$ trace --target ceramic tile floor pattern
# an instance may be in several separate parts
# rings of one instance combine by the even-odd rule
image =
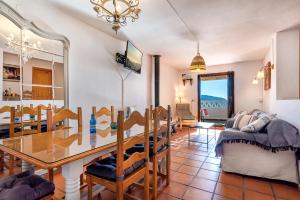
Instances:
[[[291,185],[287,183],[245,176],[223,172],[220,168],[220,158],[216,158],[214,151],[215,140],[212,140],[207,151],[206,145],[197,143],[192,143],[188,144],[186,135],[186,129],[172,138],[171,165],[171,184],[167,188],[162,184],[160,184],[159,200],[176,200],[180,199],[189,200],[300,200],[300,189],[295,185]],[[64,185],[62,176],[58,173],[55,177],[56,191],[54,196],[58,198],[63,196]],[[109,191],[105,190],[101,192],[101,200],[108,200],[115,199],[115,195]],[[142,191],[134,190],[131,193],[142,197]],[[0,176],[5,176],[5,173]],[[98,199],[96,196],[94,199]]]

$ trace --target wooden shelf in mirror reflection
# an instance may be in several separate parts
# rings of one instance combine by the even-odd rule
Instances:
[[[12,82],[20,82],[20,80],[14,79],[3,79],[3,81]]]
[[[15,94],[15,96],[4,96],[2,97],[3,101],[20,101],[20,95]]]

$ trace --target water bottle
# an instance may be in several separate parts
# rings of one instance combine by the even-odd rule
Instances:
[[[90,133],[96,133],[96,122],[95,115],[93,114],[91,115],[90,124]]]
[[[96,134],[90,134],[90,144],[93,149],[96,147]]]
[[[30,115],[30,120],[33,121],[35,120],[35,115]]]
[[[14,119],[15,123],[20,123],[20,117],[15,117],[15,121]]]

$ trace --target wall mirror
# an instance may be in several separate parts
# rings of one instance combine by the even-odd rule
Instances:
[[[31,106],[35,107],[39,105],[58,107],[68,107],[68,56],[69,42],[67,38],[61,35],[54,33],[50,33],[40,29],[33,23],[25,19],[21,16],[11,7],[2,1],[0,1],[0,89],[1,93],[0,98],[0,107],[6,106],[13,107]],[[0,128],[4,124],[6,117],[1,116]]]

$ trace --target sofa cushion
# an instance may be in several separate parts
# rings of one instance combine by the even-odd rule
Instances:
[[[233,116],[236,117],[240,115],[245,115],[249,113],[246,111],[240,111],[238,112]]]
[[[236,117],[234,122],[232,128],[240,130],[243,127],[247,125],[257,119],[257,117],[253,115],[249,115],[248,114],[244,115],[239,115]]]
[[[271,116],[267,115],[265,115],[247,125],[241,128],[241,131],[251,133],[255,133],[259,132],[272,120]]]
[[[101,178],[113,181],[117,180],[116,179],[116,166],[117,168],[116,161],[116,155],[103,159],[98,161],[92,164],[87,167],[87,171],[88,173],[98,177]],[[128,176],[136,170],[144,165],[145,161],[143,160],[142,160],[135,162],[133,165],[128,168],[124,170],[124,176],[126,177]],[[125,154],[124,155],[124,160],[127,160],[130,156],[131,155]]]
[[[257,109],[255,109],[250,112],[249,113],[249,114],[254,115],[258,118],[265,116],[270,116],[273,120],[276,116],[276,114],[271,114],[267,112]]]
[[[20,200],[18,199],[27,200],[33,200],[40,199],[54,192],[55,187],[54,184],[44,179],[37,175],[31,174],[31,172],[27,171],[20,174],[8,177],[2,180],[1,179],[0,188],[0,200]]]

